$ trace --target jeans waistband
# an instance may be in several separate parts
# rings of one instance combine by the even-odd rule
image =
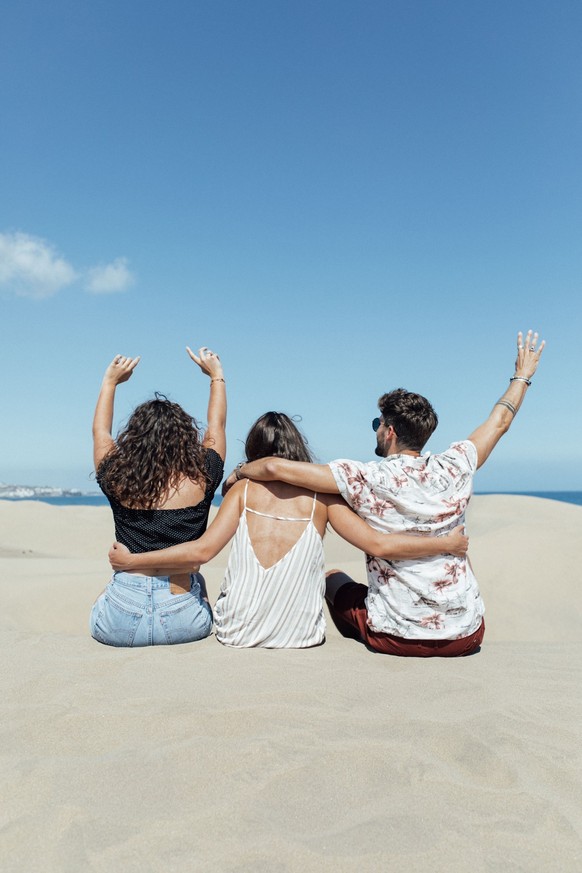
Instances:
[[[170,576],[148,576],[136,575],[125,572],[114,572],[112,581],[125,586],[140,590],[149,591],[155,589],[170,589]],[[197,580],[197,574],[190,574],[190,580],[191,584]]]

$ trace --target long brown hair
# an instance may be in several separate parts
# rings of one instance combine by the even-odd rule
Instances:
[[[97,478],[103,489],[125,507],[151,509],[157,505],[170,488],[176,487],[184,477],[198,482],[204,489],[209,481],[205,468],[206,449],[201,444],[202,432],[198,422],[179,405],[170,401],[163,395],[156,392],[155,398],[138,406],[131,415],[124,429],[118,434],[115,446],[102,461],[97,471]]]
[[[245,443],[245,451],[247,462],[265,457],[274,456],[296,461],[313,462],[313,456],[308,446],[306,438],[302,435],[292,420],[284,413],[269,411],[260,417],[253,425],[250,430]]]

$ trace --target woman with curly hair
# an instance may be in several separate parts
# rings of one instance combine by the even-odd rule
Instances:
[[[410,559],[451,552],[461,556],[466,553],[468,542],[460,526],[445,536],[426,537],[403,534],[381,534],[356,515],[339,495],[322,494],[281,482],[239,481],[238,468],[225,482],[228,492],[207,533],[195,543],[186,543],[161,551],[136,554],[116,542],[108,554],[114,570],[131,572],[174,572],[209,561],[233,538],[226,574],[215,609],[215,634],[220,643],[234,647],[305,648],[321,644],[326,636],[323,603],[325,589],[325,566],[323,539],[328,521],[343,538],[369,554],[390,559],[397,557]],[[311,463],[313,458],[305,439],[289,417],[281,412],[267,412],[253,424],[245,442],[246,462],[272,456]]]
[[[160,394],[137,407],[115,441],[111,434],[116,387],[130,378],[140,359],[116,356],[105,372],[93,422],[94,461],[97,481],[113,510],[116,538],[136,553],[168,547],[197,539],[206,529],[211,502],[222,477],[226,446],[226,390],[221,361],[215,353],[203,346],[197,356],[187,347],[188,355],[210,379],[207,427],[204,435],[197,422],[180,406]],[[113,577],[92,608],[90,626],[92,636],[101,643],[123,647],[172,644],[194,641],[208,636],[212,627],[212,612],[207,599],[204,579],[195,566],[186,572],[150,576],[139,573],[114,573]]]

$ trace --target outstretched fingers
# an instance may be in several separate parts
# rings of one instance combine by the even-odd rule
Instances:
[[[545,346],[545,340],[542,340],[538,348],[539,337],[539,333],[530,329],[526,336],[524,346],[524,351],[534,355],[540,356]],[[519,347],[519,338],[522,334],[518,334],[518,349]]]
[[[138,364],[140,360],[140,356],[133,358],[117,354],[106,370],[105,377],[106,381],[111,381],[115,384],[119,384],[128,380],[131,376],[135,368]]]
[[[530,329],[525,335],[520,331],[517,336],[517,347],[516,374],[529,379],[535,372],[543,350],[546,344],[545,340],[539,341],[539,333]]]
[[[194,353],[190,347],[186,346],[187,352],[191,359],[195,361],[199,365],[201,365],[203,361],[208,359],[213,358],[219,359],[219,356],[207,347],[201,347],[198,352],[198,356]]]
[[[198,366],[202,366],[202,362],[200,358],[194,353],[190,347],[186,346],[186,350],[189,356]]]
[[[134,368],[136,367],[140,360],[141,356],[134,358],[129,357],[120,355],[116,355],[113,360],[112,364],[120,369],[125,369],[133,371]]]
[[[198,354],[194,353],[191,348],[187,346],[186,350],[189,356],[200,368],[205,374],[211,377],[222,375],[222,367],[220,357],[213,351],[207,347],[202,347],[198,350]]]

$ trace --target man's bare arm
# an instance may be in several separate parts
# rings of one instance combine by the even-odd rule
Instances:
[[[468,438],[476,447],[478,460],[477,467],[481,467],[485,462],[503,435],[508,431],[528,389],[531,378],[536,371],[545,344],[544,340],[537,348],[538,338],[538,333],[533,334],[531,330],[527,333],[524,344],[523,333],[519,332],[517,340],[518,348],[514,375],[507,390],[494,406],[487,420],[474,431]]]

